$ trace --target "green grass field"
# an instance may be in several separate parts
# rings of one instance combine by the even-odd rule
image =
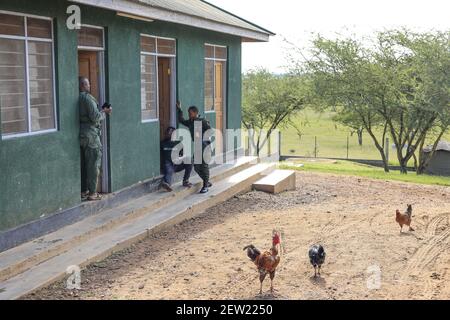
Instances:
[[[378,151],[375,147],[373,141],[369,135],[365,132],[363,136],[363,146],[359,146],[356,133],[352,136],[349,128],[342,126],[332,121],[333,113],[320,113],[310,110],[306,110],[294,120],[301,128],[302,137],[300,138],[295,129],[291,127],[282,129],[282,139],[281,143],[283,156],[295,155],[299,156],[314,157],[315,143],[315,137],[317,137],[317,157],[326,158],[347,158],[347,137],[349,137],[349,146],[348,155],[350,159],[359,159],[380,160],[381,158]],[[395,150],[391,147],[390,152],[390,165],[398,165],[398,161],[395,154]],[[450,141],[450,133],[447,133],[444,140]]]
[[[337,174],[357,176],[365,177],[375,179],[388,180],[392,180],[412,183],[432,185],[450,186],[450,177],[446,177],[423,175],[418,176],[414,173],[406,174],[408,175],[401,174],[397,171],[392,171],[386,174],[382,168],[365,165],[343,160],[331,161],[316,161],[309,159],[304,160],[298,160],[298,163],[304,164],[304,167],[300,168],[291,164],[283,163],[279,166],[284,169],[292,169],[302,171],[308,171],[328,173]]]

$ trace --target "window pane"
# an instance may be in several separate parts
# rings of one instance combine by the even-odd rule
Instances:
[[[0,34],[9,35],[21,36],[25,36],[24,25],[24,18],[19,16],[10,15],[4,14],[0,14]]]
[[[102,29],[83,27],[78,31],[78,46],[103,48],[103,31]]]
[[[157,39],[158,53],[161,54],[168,54],[175,55],[176,53],[176,42],[173,40],[163,39],[159,38]]]
[[[157,119],[157,81],[156,60],[156,56],[141,55],[141,103],[142,119],[144,120]]]
[[[213,111],[214,109],[214,61],[210,60],[205,60],[205,84],[204,88],[205,92],[205,111]]]
[[[49,20],[36,19],[32,18],[27,18],[27,33],[29,37],[43,38],[52,39],[51,21]]]
[[[214,47],[209,45],[205,45],[205,58],[214,58]]]
[[[215,50],[215,58],[218,59],[227,59],[227,48],[220,47],[216,47]]]
[[[25,72],[25,43],[21,40],[14,40],[0,39],[0,102],[2,133],[3,135],[27,132],[27,128],[26,97]]]
[[[154,37],[150,37],[142,36],[141,39],[141,51],[143,52],[152,53],[156,53],[156,41]]]
[[[52,59],[52,43],[31,41],[28,43],[29,61],[29,79],[30,101],[31,125],[31,129],[33,132],[42,130],[55,129],[54,109]]]

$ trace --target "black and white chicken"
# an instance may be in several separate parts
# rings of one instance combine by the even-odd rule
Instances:
[[[309,256],[311,265],[314,267],[315,273],[314,277],[317,277],[317,273],[320,276],[321,267],[324,263],[326,254],[324,248],[320,245],[314,245],[310,248],[309,252]]]

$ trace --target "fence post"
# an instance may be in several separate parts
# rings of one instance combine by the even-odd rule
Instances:
[[[389,157],[390,143],[389,138],[386,138],[385,147],[385,155],[387,162],[388,164],[389,162]]]
[[[282,151],[281,146],[282,136],[281,131],[282,130],[278,131],[278,155],[279,159],[277,160],[281,161],[281,153]]]
[[[316,159],[317,157],[317,136],[315,136],[315,140],[314,155]]]
[[[347,134],[347,161],[349,158],[349,137]]]

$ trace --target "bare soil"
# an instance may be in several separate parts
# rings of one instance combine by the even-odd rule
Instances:
[[[297,190],[277,195],[253,192],[238,196],[205,212],[202,216],[173,227],[89,267],[82,272],[81,290],[67,290],[65,281],[58,282],[27,297],[29,299],[450,299],[450,188],[401,183],[316,173],[298,172],[297,177]],[[273,295],[269,291],[269,280],[265,282],[263,295],[259,295],[259,283],[257,271],[242,249],[250,243],[262,250],[270,248],[271,233],[274,228],[282,231],[282,258],[274,283],[276,291]],[[325,248],[327,255],[321,278],[316,278],[307,256],[309,246],[320,242]],[[414,204],[413,225],[416,231],[401,233],[395,218],[395,209],[404,211],[409,203]]]

